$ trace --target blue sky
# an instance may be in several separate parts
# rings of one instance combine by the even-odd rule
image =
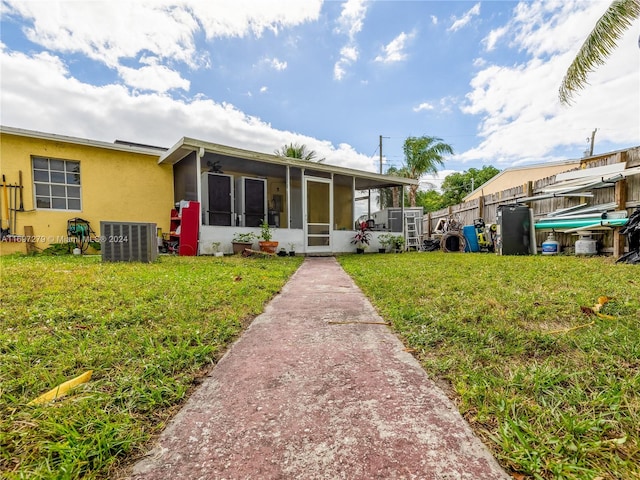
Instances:
[[[384,168],[403,164],[402,145],[406,136],[437,135],[455,149],[440,175],[490,165],[500,167],[581,157],[596,127],[595,153],[640,145],[640,52],[637,41],[640,24],[636,21],[609,60],[590,77],[590,86],[579,93],[571,107],[560,106],[556,92],[570,61],[609,2],[592,0],[538,1],[396,1],[240,0],[228,1],[108,0],[66,1],[2,0],[0,122],[4,125],[107,141],[123,139],[168,147],[184,136],[270,153],[290,141],[306,144],[332,164],[375,171],[379,168],[379,135],[383,135]]]

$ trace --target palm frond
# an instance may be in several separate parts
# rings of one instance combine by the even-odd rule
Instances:
[[[588,84],[587,77],[598,66],[604,64],[606,59],[616,47],[618,41],[635,20],[640,17],[640,0],[614,0],[603,15],[597,22],[594,28],[585,41],[568,69],[559,89],[559,97],[562,104],[570,104],[572,95],[578,90],[582,89]]]

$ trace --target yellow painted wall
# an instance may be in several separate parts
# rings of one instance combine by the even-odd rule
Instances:
[[[172,165],[157,165],[158,156],[110,149],[87,145],[1,133],[0,144],[0,172],[6,176],[7,183],[17,184],[20,169],[22,171],[24,212],[17,212],[17,231],[10,233],[23,235],[25,226],[33,226],[37,248],[45,248],[51,243],[63,243],[66,238],[67,220],[78,217],[89,221],[93,230],[99,235],[100,221],[155,222],[164,232],[169,230],[170,211],[173,205],[173,188]],[[82,211],[35,209],[32,161],[32,155],[57,159],[80,161]]]
[[[573,169],[580,165],[580,160],[573,162],[566,162],[561,164],[537,165],[526,167],[516,168],[512,170],[506,170],[497,176],[487,182],[479,189],[465,197],[464,201],[469,201],[480,197],[480,196],[493,194],[515,187],[521,186],[530,181],[535,181],[560,173]]]

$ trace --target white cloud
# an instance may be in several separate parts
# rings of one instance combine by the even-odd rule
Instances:
[[[468,11],[460,18],[453,18],[453,23],[448,29],[448,31],[452,31],[454,32],[464,27],[471,21],[473,17],[479,15],[480,11],[480,3],[477,3]]]
[[[346,67],[349,63],[344,60],[340,60],[334,64],[334,71],[333,75],[334,79],[339,81],[343,79],[346,74]]]
[[[137,69],[120,66],[117,70],[124,82],[128,85],[141,90],[148,90],[163,93],[173,89],[181,89],[188,92],[191,82],[181,77],[180,73],[161,65],[149,65]]]
[[[431,110],[433,110],[435,107],[431,104],[427,102],[424,102],[413,108],[413,111],[416,112]]]
[[[126,86],[112,84],[98,87],[81,82],[71,77],[64,63],[57,57],[47,53],[32,55],[16,52],[8,52],[1,43],[0,62],[2,66],[0,89],[2,93],[2,119],[3,125],[111,142],[115,138],[168,147],[184,136],[271,154],[282,145],[292,141],[305,144],[326,159],[326,163],[375,172],[375,167],[370,157],[360,154],[347,144],[335,146],[331,143],[288,131],[278,130],[255,116],[248,116],[229,103],[220,103],[198,96],[188,101],[180,101],[163,94],[153,93],[132,93]]]
[[[248,0],[220,0],[212,3],[193,0],[138,0],[134,2],[116,1],[83,1],[55,0],[45,1],[3,0],[3,15],[22,17],[22,21],[31,24],[24,29],[29,40],[46,48],[52,52],[67,53],[79,53],[115,69],[126,67],[124,78],[130,78],[135,82],[149,74],[149,68],[137,75],[132,72],[135,67],[130,60],[148,54],[158,59],[157,64],[180,62],[194,69],[208,66],[210,60],[196,49],[195,37],[202,34],[209,40],[221,37],[242,37],[252,34],[259,37],[266,29],[277,33],[280,29],[317,20],[323,0],[263,2]],[[157,71],[170,83],[178,80],[158,67]],[[284,68],[280,62],[274,68]]]
[[[259,93],[263,93],[262,94],[267,92],[268,91],[268,87],[266,86],[262,86],[259,91],[261,92]]]
[[[433,25],[437,25],[438,23],[438,17],[434,15],[431,15],[430,18]]]
[[[281,61],[278,59],[274,57],[275,58],[265,58],[263,61],[264,64],[273,69],[278,71],[282,71],[286,69],[288,65],[286,61]]]
[[[408,34],[404,32],[402,32],[388,44],[383,49],[383,54],[376,56],[374,61],[384,63],[392,63],[402,61],[406,59],[407,55],[405,52],[405,48],[407,47],[407,43],[415,37],[415,33],[413,32]]]
[[[499,28],[492,30],[483,41],[486,51],[492,51],[495,47],[496,43],[507,33],[508,27],[504,26]]]
[[[480,68],[486,65],[487,63],[487,62],[484,58],[480,57],[477,58],[473,60],[473,67]]]
[[[353,46],[346,46],[341,49],[340,53],[342,57],[350,62],[356,62],[359,56],[359,52],[357,48]]]
[[[339,33],[347,35],[350,41],[354,41],[357,34],[362,30],[367,9],[366,2],[365,0],[349,0],[343,4],[343,5],[341,14],[337,21],[338,25],[335,30]]]
[[[461,108],[464,113],[482,116],[478,135],[484,139],[478,146],[461,154],[456,158],[465,161],[478,159],[504,165],[516,161],[552,158],[554,148],[581,145],[594,128],[598,128],[598,140],[616,143],[640,144],[640,112],[637,107],[640,103],[640,57],[637,52],[636,37],[640,21],[636,20],[605,64],[599,67],[589,78],[590,85],[578,94],[574,106],[562,107],[558,99],[558,88],[568,66],[596,20],[604,11],[609,3],[583,2],[528,2],[517,5],[514,19],[509,25],[509,32],[514,36],[512,48],[525,50],[530,58],[516,65],[488,65],[476,74],[471,83],[472,90],[467,96],[467,104]],[[571,5],[572,11],[567,11],[567,5]]]
[[[343,5],[341,14],[337,21],[338,25],[335,30],[336,33],[347,35],[348,41],[346,45],[341,48],[339,60],[334,64],[334,79],[339,81],[343,79],[347,72],[349,66],[357,61],[359,55],[355,37],[362,29],[364,24],[364,20],[366,16],[367,8],[365,0],[349,0]]]
[[[449,169],[443,169],[434,174],[423,175],[420,179],[420,186],[422,190],[427,190],[433,187],[439,192],[441,193],[442,184],[445,178],[449,175],[455,173],[463,173],[458,171]]]

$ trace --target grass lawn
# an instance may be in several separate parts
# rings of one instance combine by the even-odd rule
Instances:
[[[413,252],[399,255],[354,255],[339,257],[339,261],[418,358],[430,376],[442,386],[505,468],[521,475],[515,478],[558,479],[640,479],[640,266],[614,264],[611,259],[537,256],[521,257],[474,254]],[[595,316],[592,309],[602,295],[613,298]]]
[[[0,477],[9,479],[72,478],[112,478],[132,458],[144,452],[146,442],[162,428],[206,370],[219,359],[224,350],[282,286],[300,264],[301,258],[162,257],[154,264],[101,263],[100,257],[9,257],[1,258],[0,328]],[[92,380],[51,405],[27,406],[28,401],[87,370],[93,370]]]

